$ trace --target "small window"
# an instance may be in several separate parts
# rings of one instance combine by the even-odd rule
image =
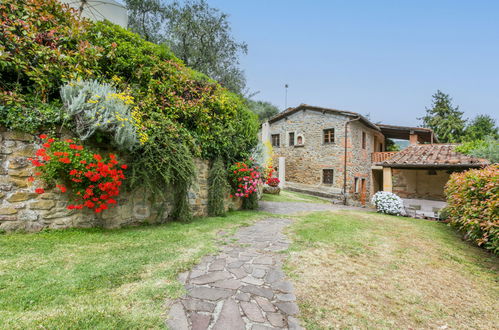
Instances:
[[[358,193],[360,189],[359,188],[359,178],[355,177],[354,180],[354,193]]]
[[[324,169],[323,172],[323,183],[326,184],[333,184],[334,182],[334,170],[332,169]]]
[[[295,134],[294,132],[290,132],[289,135],[289,146],[294,146]]]
[[[277,147],[281,146],[280,145],[280,135],[278,134],[272,134],[271,137],[272,142],[272,146]]]
[[[362,132],[362,149],[366,149],[366,133],[364,132]]]
[[[323,140],[325,144],[332,143],[334,143],[334,129],[325,129],[324,131],[323,129],[323,134],[324,138]]]
[[[303,145],[303,138],[300,134],[297,138],[297,144],[299,145]]]
[[[379,143],[379,151],[382,152],[383,152],[383,144],[381,143]]]

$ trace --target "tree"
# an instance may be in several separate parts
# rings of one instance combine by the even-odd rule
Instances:
[[[487,115],[477,115],[466,128],[465,133],[465,140],[468,141],[480,140],[484,140],[487,135],[494,138],[499,138],[498,129],[496,125],[495,121],[491,116]]]
[[[257,101],[249,100],[248,98],[247,103],[251,111],[258,115],[260,121],[262,121],[262,122],[267,120],[278,113],[279,113],[279,111],[278,107],[274,105],[269,102],[263,101]]]
[[[463,112],[459,111],[459,106],[452,106],[452,99],[449,95],[438,90],[433,96],[433,102],[432,107],[426,109],[426,115],[418,119],[423,120],[423,126],[433,130],[440,142],[460,142],[463,138],[466,120],[462,119]]]
[[[491,136],[487,136],[480,140],[475,140],[466,142],[456,147],[456,151],[478,158],[483,158],[487,159],[493,163],[499,163],[499,140]]]
[[[239,67],[239,54],[247,54],[247,45],[243,42],[237,42],[231,34],[231,29],[228,19],[228,15],[214,8],[210,7],[205,0],[188,0],[182,5],[176,2],[168,6],[165,40],[176,56],[183,60],[186,65],[206,74],[217,81],[223,86],[234,92],[242,94],[246,84],[244,73]]]
[[[167,17],[166,12],[167,12],[165,4],[159,0],[125,0],[128,11],[129,20],[128,25],[130,30],[142,36],[146,40],[158,44],[165,41],[164,31]]]
[[[210,7],[205,0],[186,0],[182,5],[178,0],[168,4],[165,0],[125,0],[129,14],[129,28],[142,36],[147,40],[156,43],[166,43],[177,57],[183,60],[186,65],[209,76],[231,91],[242,94],[246,85],[245,73],[239,68],[239,55],[247,53],[247,45],[243,42],[237,42],[231,34],[231,29],[228,19],[228,15],[215,8]]]

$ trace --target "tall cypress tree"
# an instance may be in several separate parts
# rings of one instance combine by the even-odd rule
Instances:
[[[433,100],[432,107],[426,109],[426,115],[421,118],[424,127],[431,128],[435,133],[440,142],[460,142],[464,136],[466,120],[462,118],[463,112],[459,111],[459,106],[452,106],[452,98],[448,95],[437,89],[437,92],[432,96]]]

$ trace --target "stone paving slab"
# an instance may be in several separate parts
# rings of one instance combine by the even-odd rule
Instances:
[[[221,329],[225,330],[240,329],[248,330],[255,329],[303,329],[295,317],[299,312],[292,286],[281,269],[284,256],[278,252],[287,249],[289,242],[286,236],[282,233],[283,229],[291,223],[290,219],[269,218],[239,229],[233,237],[225,239],[225,244],[218,255],[205,257],[189,272],[180,275],[179,279],[185,286],[187,294],[171,307],[167,321],[168,328],[175,330],[194,329],[205,330]]]

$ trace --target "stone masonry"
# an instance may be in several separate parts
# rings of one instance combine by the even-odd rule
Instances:
[[[283,255],[277,253],[286,249],[289,243],[282,231],[284,227],[291,223],[289,219],[268,218],[248,227],[241,228],[234,237],[235,243],[230,237],[224,239],[225,244],[218,255],[207,256],[191,271],[180,275],[180,280],[184,283],[187,294],[171,306],[167,322],[168,327],[173,330],[195,329],[200,330],[209,329],[252,330],[275,329],[302,329],[296,317],[299,311],[293,291],[293,286],[286,278],[281,268]]]
[[[371,190],[372,181],[371,158],[371,152],[380,151],[379,143],[384,143],[383,135],[379,132],[359,121],[351,122],[348,126],[348,134],[347,141],[345,141],[345,123],[354,117],[338,113],[333,113],[305,109],[290,113],[285,117],[270,123],[269,138],[278,133],[280,137],[280,147],[273,147],[275,157],[286,157],[286,182],[302,184],[320,188],[321,192],[326,190],[334,194],[341,194],[343,189],[344,175],[345,142],[347,144],[347,191],[354,205],[358,202],[359,195],[354,193],[354,178],[365,179],[366,183],[367,199]],[[323,184],[323,169],[334,169],[334,184]],[[334,142],[325,144],[323,134],[324,129],[334,129]],[[362,132],[366,133],[366,148],[362,149]],[[294,133],[294,145],[290,145],[289,140],[290,133]],[[301,136],[302,145],[297,144],[297,138]]]
[[[144,223],[156,223],[166,221],[171,208],[172,195],[166,186],[166,192],[168,193],[167,208],[159,220],[157,216],[156,208],[151,206],[153,200],[148,192],[141,189],[134,192],[123,192],[117,199],[117,206],[105,211],[100,214],[96,214],[88,210],[68,210],[66,205],[70,204],[65,194],[50,191],[38,196],[34,191],[36,187],[44,186],[42,182],[28,182],[28,177],[32,176],[34,168],[28,158],[33,157],[39,146],[39,139],[32,135],[0,129],[0,230],[7,231],[14,231],[18,230],[34,232],[46,228],[90,227],[101,226],[108,228],[113,228]],[[208,186],[207,182],[208,178],[209,165],[207,161],[196,159],[197,177],[189,192],[189,199],[194,216],[207,216]],[[231,208],[237,208],[237,204],[231,204]],[[234,202],[227,200],[227,205]]]

